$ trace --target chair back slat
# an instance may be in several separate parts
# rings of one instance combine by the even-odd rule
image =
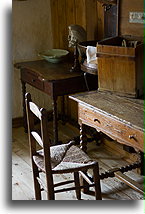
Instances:
[[[26,93],[25,98],[26,96],[26,108],[28,127],[28,131],[30,146],[31,151],[31,155],[32,157],[38,154],[37,148],[36,144],[38,144],[43,148],[44,154],[44,162],[46,166],[46,171],[50,171],[51,170],[51,166],[50,147],[50,141],[48,131],[48,112],[43,108],[39,108],[36,104],[32,102],[30,93]],[[37,129],[39,128],[35,126],[35,124],[34,119],[37,117],[39,120],[41,129]]]
[[[40,146],[43,148],[43,143],[42,139],[38,133],[34,131],[32,131],[31,134]]]
[[[34,115],[39,118],[41,121],[41,115],[42,117],[40,110],[36,104],[32,102],[29,102],[29,104],[30,110],[34,113],[32,114],[36,114]]]

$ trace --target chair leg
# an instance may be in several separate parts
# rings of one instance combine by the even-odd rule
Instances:
[[[35,196],[36,201],[37,200],[41,200],[41,188],[39,183],[37,177],[39,177],[39,173],[38,169],[34,163],[33,164],[33,176],[34,182]]]
[[[83,186],[86,186],[85,188],[83,188],[83,193],[88,194],[89,193],[89,185],[88,182],[81,176],[81,183]],[[83,171],[84,174],[86,174],[87,173],[87,171]],[[88,187],[87,187],[88,186]]]
[[[51,188],[48,188],[47,196],[48,200],[55,200],[54,188],[53,190],[52,188],[54,187],[49,187]]]
[[[46,172],[46,177],[47,191],[47,199],[50,200],[55,200],[54,185],[53,178],[53,174],[52,176],[50,172],[50,175],[49,172]]]
[[[95,189],[95,194],[96,200],[102,200],[101,190],[100,183],[99,170],[98,163],[94,166],[93,170],[94,178],[95,187],[94,185]]]
[[[78,172],[74,172],[74,178],[76,190],[76,195],[78,200],[81,200],[81,191],[80,186],[79,173]]]

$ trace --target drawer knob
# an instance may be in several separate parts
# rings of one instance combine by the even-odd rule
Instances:
[[[136,136],[134,135],[129,135],[129,139],[133,139],[136,140]]]
[[[101,123],[98,119],[94,119],[94,123],[95,122]]]
[[[35,82],[35,79],[32,79],[32,82]]]

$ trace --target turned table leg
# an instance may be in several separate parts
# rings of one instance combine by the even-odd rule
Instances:
[[[140,174],[144,176],[145,175],[144,171],[145,173],[144,168],[144,153],[143,152],[139,152],[139,156],[141,157],[139,157],[141,164],[140,171],[142,173]]]
[[[87,152],[87,137],[85,133],[83,128],[84,124],[83,125],[81,121],[80,123],[80,145],[81,147],[80,148],[85,152]]]
[[[80,148],[85,152],[87,152],[87,137],[84,130],[84,123],[83,125],[81,121],[79,124],[80,124]],[[89,194],[89,187],[87,187],[88,185],[87,181],[83,178],[82,177],[82,181],[81,181],[84,186],[86,186],[83,190],[83,192],[87,194],[88,192]],[[84,171],[84,173],[87,173],[87,171]]]
[[[22,88],[22,98],[23,112],[23,124],[25,132],[26,134],[28,131],[27,123],[26,108],[25,101],[26,87],[26,83],[25,82],[21,80]]]
[[[65,111],[65,98],[63,94],[61,102],[61,119],[64,126],[66,122]]]
[[[53,112],[53,132],[54,140],[53,144],[55,145],[58,144],[58,129],[57,114],[57,97],[54,96],[52,100],[53,100],[52,104]]]

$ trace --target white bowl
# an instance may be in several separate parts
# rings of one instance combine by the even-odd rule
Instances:
[[[38,54],[38,55],[49,62],[54,63],[58,63],[64,60],[65,58],[69,53],[69,51],[61,49],[52,49],[45,51]]]

